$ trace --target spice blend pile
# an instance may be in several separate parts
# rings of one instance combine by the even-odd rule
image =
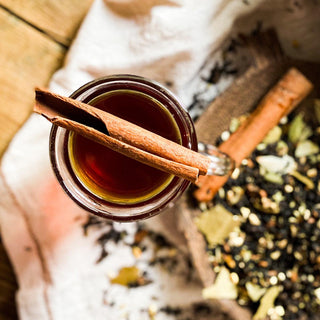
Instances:
[[[257,147],[250,157],[242,162],[241,168],[236,169],[225,185],[210,203],[198,203],[202,212],[196,219],[196,224],[207,240],[207,250],[212,267],[217,275],[214,285],[204,289],[203,294],[205,298],[225,298],[236,299],[240,305],[251,308],[253,319],[320,319],[320,148],[320,100],[315,100],[310,108],[304,112],[300,111],[282,119],[279,125],[275,127]],[[237,128],[242,120],[241,118],[232,120],[228,131],[223,132],[219,142],[225,141]],[[311,114],[316,115],[309,121],[306,116]]]

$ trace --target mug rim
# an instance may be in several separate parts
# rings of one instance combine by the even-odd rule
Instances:
[[[57,151],[57,144],[60,143],[57,139],[61,139],[61,134],[67,134],[68,130],[52,124],[50,134],[49,153],[52,168],[59,183],[68,196],[78,205],[87,211],[95,215],[115,221],[123,222],[127,222],[145,219],[153,216],[157,214],[180,197],[189,186],[190,182],[180,178],[174,178],[176,181],[173,190],[167,198],[165,192],[167,187],[159,193],[164,193],[154,208],[149,209],[145,208],[141,213],[128,214],[112,212],[108,211],[105,205],[103,211],[101,208],[101,202],[97,205],[98,199],[94,199],[93,206],[97,206],[93,209],[79,199],[80,188],[75,188],[76,182],[72,185],[72,181],[67,181],[64,176],[66,173],[62,172],[61,163],[62,160],[58,158]],[[119,74],[110,76],[100,77],[85,84],[73,92],[69,97],[82,101],[87,97],[96,90],[98,86],[119,81],[131,81],[151,87],[152,90],[158,91],[168,99],[176,109],[177,115],[188,132],[188,147],[193,150],[197,151],[197,141],[195,129],[192,120],[190,116],[176,97],[171,91],[156,81],[139,76],[128,74]],[[139,203],[136,204],[135,211],[139,208]],[[133,208],[127,207],[129,213]],[[121,211],[127,205],[123,205]],[[180,126],[178,126],[180,131]]]

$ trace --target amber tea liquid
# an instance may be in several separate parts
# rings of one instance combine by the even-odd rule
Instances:
[[[171,182],[174,176],[136,161],[109,149],[78,134],[70,133],[68,141],[68,157],[73,171],[80,184],[88,191],[103,200],[117,204],[134,204],[146,201],[163,191]],[[120,90],[114,90],[100,95],[89,102],[93,106],[113,114],[173,141],[181,144],[181,135],[177,124],[175,120],[168,110],[157,100],[144,93],[133,90],[122,89]]]

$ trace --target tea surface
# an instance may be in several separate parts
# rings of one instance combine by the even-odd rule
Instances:
[[[71,166],[80,183],[89,191],[95,195],[107,201],[120,204],[131,204],[146,201],[160,192],[172,181],[173,176],[159,170],[143,164],[111,150],[78,134],[71,133],[68,144],[68,152]],[[133,90],[115,90],[99,96],[88,103],[94,106],[147,129],[166,138],[181,144],[181,138],[178,127],[173,117],[161,103],[146,94]]]

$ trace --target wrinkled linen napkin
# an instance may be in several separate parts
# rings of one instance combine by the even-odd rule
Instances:
[[[17,301],[19,315],[21,320],[110,319],[199,319],[210,318],[210,313],[215,314],[215,319],[228,319],[225,315],[202,304],[201,287],[192,268],[183,242],[169,223],[170,217],[165,213],[141,224],[135,223],[122,224],[106,222],[90,216],[71,201],[58,185],[50,166],[48,151],[49,122],[37,115],[32,115],[14,139],[1,161],[0,192],[0,215],[1,235],[17,276],[19,287]],[[204,65],[210,65],[215,59],[215,54],[236,23],[245,29],[252,29],[259,19],[269,17],[268,24],[284,27],[278,30],[284,47],[298,56],[315,59],[314,41],[310,44],[311,31],[301,21],[312,15],[314,2],[310,1],[310,8],[298,8],[290,1],[275,1],[271,4],[263,1],[217,0],[194,1],[190,0],[95,0],[66,58],[64,67],[54,75],[50,84],[50,89],[66,96],[85,83],[98,77],[118,73],[131,73],[154,79],[171,88],[187,107],[192,105],[194,95],[199,91],[205,92],[202,98],[209,100],[219,93],[221,87],[203,82]],[[291,46],[292,41],[301,41],[302,49],[297,51]],[[317,20],[308,18],[310,25]]]

